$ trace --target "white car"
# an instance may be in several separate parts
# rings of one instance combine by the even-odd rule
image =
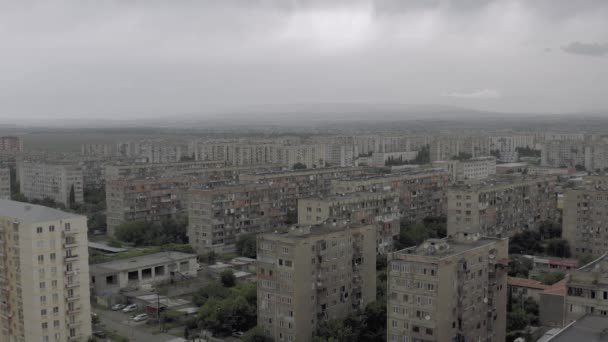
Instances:
[[[127,306],[122,309],[123,312],[126,313],[134,311],[138,309],[138,305],[136,304],[132,304]]]
[[[145,314],[140,314],[133,317],[133,321],[138,322],[144,321],[148,319],[148,315],[144,313]]]
[[[127,306],[123,304],[116,304],[111,307],[111,309],[114,311],[118,311],[123,309]]]

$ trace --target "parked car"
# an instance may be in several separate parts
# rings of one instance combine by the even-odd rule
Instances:
[[[238,338],[242,338],[244,334],[244,333],[240,331],[235,331],[237,332],[233,332],[232,335],[234,337]]]
[[[133,319],[135,322],[139,322],[144,321],[148,319],[148,315],[144,313],[145,314],[140,314],[133,317]]]
[[[118,311],[123,309],[127,306],[123,304],[116,304],[111,307],[111,309],[114,311]]]
[[[98,331],[94,331],[93,334],[95,337],[104,338],[107,336],[105,332],[100,330]]]
[[[130,304],[122,309],[123,312],[126,313],[134,311],[138,309],[138,305],[136,304]]]

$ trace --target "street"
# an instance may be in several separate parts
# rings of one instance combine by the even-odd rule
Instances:
[[[176,338],[175,336],[162,333],[154,334],[146,331],[145,327],[139,327],[146,324],[145,322],[135,322],[131,320],[132,315],[114,311],[98,310],[95,312],[99,315],[100,321],[106,331],[116,331],[116,333],[133,341],[158,342],[166,342]]]

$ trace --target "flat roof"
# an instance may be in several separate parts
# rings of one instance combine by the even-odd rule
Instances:
[[[548,339],[547,342],[570,342],[574,341],[595,342],[606,341],[606,336],[608,333],[608,317],[589,315],[587,315],[575,321],[567,326],[551,338]]]
[[[82,217],[82,215],[67,212],[43,206],[9,200],[0,199],[0,216],[10,217],[19,221],[22,223],[29,224],[40,222],[54,221],[66,219]]]
[[[126,248],[112,247],[102,243],[90,242],[88,242],[88,247],[91,248],[107,252],[114,253],[119,253],[128,251],[128,249]]]
[[[480,247],[495,243],[500,241],[503,239],[488,237],[479,237],[472,236],[468,237],[456,238],[449,237],[438,239],[429,239],[425,241],[420,245],[407,248],[394,252],[396,256],[401,255],[405,256],[410,255],[414,255],[431,257],[435,257],[441,259],[455,255]]]
[[[196,254],[190,254],[179,252],[162,252],[141,256],[112,261],[93,265],[90,266],[90,274],[98,274],[113,273],[130,270],[159,265],[167,264],[178,261],[182,261],[185,259],[196,258]]]

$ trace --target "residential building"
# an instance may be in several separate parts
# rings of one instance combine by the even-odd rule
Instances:
[[[532,298],[538,303],[540,298],[540,294],[546,289],[550,287],[537,280],[525,278],[515,277],[507,277],[508,292],[513,300],[517,300],[518,302],[522,303],[528,298]]]
[[[438,136],[434,138],[430,145],[430,153],[431,161],[451,160],[454,157],[462,154],[466,154],[473,158],[480,157],[489,156],[491,151],[491,141],[488,136],[478,135],[456,136],[447,135],[449,136]]]
[[[295,164],[302,164],[309,168],[320,168],[325,167],[326,146],[322,144],[309,144],[307,145],[292,145],[284,146],[281,150],[281,158],[282,164],[291,169]]]
[[[445,171],[438,169],[429,169],[425,170],[405,172],[392,174],[376,175],[368,175],[338,179],[332,181],[332,193],[337,194],[343,194],[355,192],[371,192],[394,191],[399,194],[399,203],[400,215],[402,219],[411,222],[422,222],[425,217],[432,217],[445,216],[447,207],[447,191],[449,184],[449,176]]]
[[[326,155],[325,160],[328,165],[336,167],[350,167],[354,166],[355,153],[353,145],[333,143],[326,146]]]
[[[557,222],[559,215],[557,208],[557,179],[549,177],[542,177],[508,176],[504,175],[473,183],[459,184],[450,188],[448,192],[448,205],[447,224],[448,236],[459,232],[480,233],[485,236],[511,236],[518,232],[529,229],[535,229],[544,221],[550,221]]]
[[[336,319],[342,319],[355,312],[364,309],[366,305],[376,300],[376,274],[375,227],[368,225],[353,225],[342,227],[335,227],[330,225],[294,227],[284,232],[258,234],[257,240],[257,270],[258,324],[267,335],[278,341],[310,342],[320,322]]]
[[[442,169],[449,173],[453,181],[460,181],[474,179],[484,179],[496,173],[497,166],[495,157],[479,157],[466,160],[457,160],[439,161],[433,162],[433,165]]]
[[[387,341],[492,341],[505,342],[506,325],[508,249],[508,239],[484,238],[476,234],[461,233],[445,239],[431,239],[418,246],[409,248],[389,254],[389,264],[388,268]]]
[[[91,334],[91,313],[89,297],[89,274],[87,240],[87,217],[64,212],[47,207],[0,199],[0,340],[10,342],[51,341],[87,341]]]
[[[0,168],[0,199],[10,199],[11,197],[11,173],[9,168]]]
[[[125,222],[136,221],[158,222],[168,218],[174,219],[186,214],[187,206],[187,190],[192,186],[199,184],[200,180],[187,176],[179,177],[164,177],[141,179],[131,179],[127,180],[115,179],[108,180],[105,187],[106,191],[106,199],[107,235],[113,237],[116,227]]]
[[[88,157],[108,157],[112,155],[113,151],[112,147],[108,144],[85,143],[81,145],[81,155]]]
[[[385,253],[392,250],[394,237],[398,235],[400,230],[399,219],[398,196],[397,192],[357,192],[323,197],[298,199],[298,225],[331,224],[339,226],[351,223],[370,224],[376,227],[377,253]]]
[[[193,254],[169,251],[171,252],[162,252],[129,258],[122,259],[96,264],[90,266],[90,281],[93,294],[109,302],[121,291],[142,289],[148,286],[153,286],[167,283],[171,281],[178,281],[192,278],[197,276],[198,269],[197,256]]]
[[[75,164],[67,163],[41,162],[21,160],[19,169],[20,175],[19,175],[21,191],[28,199],[40,199],[49,198],[54,200],[59,203],[69,205],[72,192],[75,203],[83,203],[83,175],[82,168]]]
[[[546,339],[537,340],[540,342],[569,342],[573,341],[598,342],[606,341],[606,335],[607,333],[606,328],[608,325],[608,318],[597,315],[587,315],[578,319],[562,329],[553,334]]]
[[[220,253],[232,251],[239,235],[277,229],[284,226],[288,219],[290,210],[295,212],[295,208],[291,209],[283,202],[284,197],[282,184],[238,184],[205,189],[193,188],[188,191],[188,230],[189,242],[198,253],[213,251]]]
[[[117,152],[118,156],[122,157],[137,158],[146,163],[168,163],[179,162],[182,156],[188,156],[182,152],[186,151],[186,146],[180,142],[163,140],[138,140],[132,141],[121,142],[117,144]]]
[[[587,255],[595,257],[599,257],[608,251],[608,223],[604,218],[608,213],[608,176],[588,176],[583,178],[583,184],[574,188],[564,190],[563,205],[562,237],[568,241],[570,245],[572,254],[577,257]]]
[[[530,166],[526,163],[504,163],[502,164],[497,164],[496,167],[496,174],[518,174],[529,173],[528,169],[529,167]]]
[[[552,327],[563,327],[565,324],[565,299],[567,291],[566,290],[566,279],[562,279],[562,280],[552,285],[539,294],[539,322],[541,326]]]
[[[581,167],[586,165],[586,151],[585,142],[581,140],[550,140],[544,142],[541,152],[541,166],[562,167],[573,167],[577,166]]]
[[[530,271],[530,276],[539,276],[543,275],[547,273],[559,272],[563,273],[567,273],[571,270],[578,268],[578,261],[575,259],[568,259],[556,257],[546,256],[541,256],[523,255],[532,262],[532,268]]]
[[[222,161],[229,165],[239,166],[248,165],[280,165],[282,161],[281,151],[283,146],[277,143],[251,142],[228,142],[200,141],[198,140],[191,143],[191,147],[195,160],[200,161]]]
[[[220,174],[227,173],[231,174],[235,170],[248,170],[250,167],[225,167],[225,162],[221,161],[188,161],[186,162],[165,163],[147,164],[127,164],[107,165],[105,169],[105,175],[106,179],[113,179],[117,178],[128,179],[136,179],[150,177],[154,177],[166,175],[187,174]]]
[[[565,325],[588,314],[606,316],[608,315],[608,255],[606,253],[592,262],[566,275],[566,285],[567,291],[565,299]]]
[[[22,138],[17,136],[0,136],[0,152],[9,152],[11,153],[20,152],[24,151],[23,146]]]

